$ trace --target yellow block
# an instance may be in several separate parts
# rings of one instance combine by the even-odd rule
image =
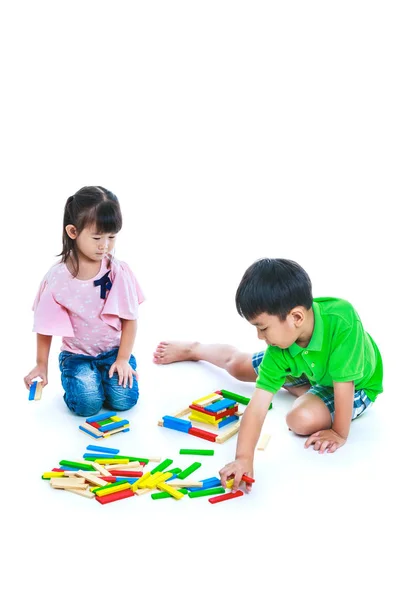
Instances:
[[[231,488],[233,487],[234,482],[234,478],[230,479],[229,479],[226,484],[226,488],[230,489]]]
[[[149,471],[146,473],[133,484],[132,485],[131,487],[132,491],[136,492],[138,490],[139,486],[142,487],[147,487],[144,485],[145,486],[142,485],[147,479],[151,477],[151,472]]]
[[[203,413],[195,412],[191,412],[189,416],[189,420],[195,420],[201,422],[207,423],[213,425],[217,425],[223,420],[221,419],[217,419],[211,415],[207,415]]]
[[[103,496],[108,495],[112,493],[128,489],[132,486],[128,482],[117,486],[101,490],[102,489],[100,489],[95,492],[97,496]]]
[[[213,393],[199,399],[192,402],[192,404],[201,404],[207,401],[209,401],[221,399],[223,398],[223,396],[218,394]]]
[[[49,479],[57,477],[62,477],[64,476],[64,472],[55,472],[51,471],[53,472],[44,472],[42,476],[43,479]]]
[[[173,497],[179,500],[185,495],[169,485],[165,483],[159,483],[156,487],[168,493]]]
[[[118,422],[122,420],[121,417],[117,416],[112,416],[114,417],[110,417],[110,420],[114,422]]]

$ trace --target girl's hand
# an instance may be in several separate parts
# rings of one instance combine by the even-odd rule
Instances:
[[[42,387],[44,387],[48,384],[47,371],[47,366],[38,364],[35,368],[30,371],[27,376],[24,377],[24,382],[27,389],[29,390],[33,380],[39,377],[42,381]]]
[[[234,477],[234,483],[232,487],[232,491],[237,491],[241,482],[243,474],[253,477],[253,461],[250,459],[236,459],[236,460],[228,464],[219,472],[221,479],[221,485],[226,488],[227,480]],[[250,492],[252,487],[252,483],[246,483],[246,491]]]
[[[118,385],[123,385],[124,389],[129,381],[129,387],[132,388],[133,384],[133,377],[138,378],[137,372],[132,368],[127,360],[117,359],[110,368],[109,373],[110,379],[116,371],[118,375]]]
[[[314,450],[319,451],[321,454],[327,451],[327,453],[332,453],[345,444],[346,440],[347,439],[343,438],[332,429],[322,430],[315,433],[308,438],[305,443],[305,448],[308,448],[310,445],[314,445]]]

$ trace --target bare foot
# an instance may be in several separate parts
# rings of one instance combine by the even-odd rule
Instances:
[[[198,343],[196,342],[160,342],[157,347],[155,352],[153,354],[153,362],[157,364],[168,364],[174,362],[194,360],[199,360],[195,357],[194,350]]]

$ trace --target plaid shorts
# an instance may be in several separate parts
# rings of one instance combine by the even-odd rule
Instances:
[[[307,377],[304,375],[300,377],[287,376],[284,386],[286,388],[304,385],[310,385],[310,388],[307,393],[311,393],[319,397],[325,403],[329,410],[333,421],[335,412],[334,405],[334,392],[332,387],[321,386],[317,384],[311,385]],[[364,390],[356,390],[354,394],[354,400],[352,418],[353,420],[360,416],[372,402],[371,401],[366,394]],[[263,351],[256,353],[252,355],[252,364],[257,376],[259,371],[259,367],[262,361],[264,355]]]

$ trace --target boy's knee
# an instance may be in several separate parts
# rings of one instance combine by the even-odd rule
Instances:
[[[286,416],[286,422],[290,430],[300,435],[308,435],[312,434],[315,430],[315,420],[311,410],[305,407],[297,407],[288,412]]]

